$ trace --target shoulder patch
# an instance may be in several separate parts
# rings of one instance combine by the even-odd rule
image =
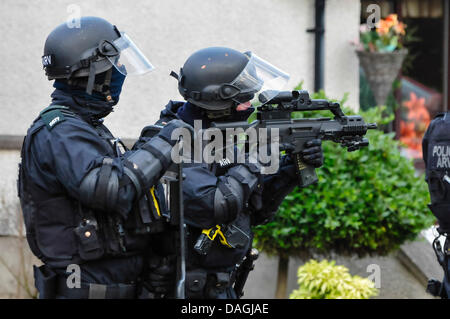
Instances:
[[[52,105],[41,111],[40,116],[42,120],[45,124],[49,130],[51,130],[58,124],[64,121],[65,119],[63,112],[64,111],[68,110],[68,108],[64,106],[54,105]]]

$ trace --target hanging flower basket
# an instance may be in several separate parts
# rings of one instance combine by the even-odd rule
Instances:
[[[361,25],[360,40],[359,46],[356,52],[359,58],[361,67],[363,68],[367,80],[371,88],[378,105],[384,105],[392,87],[392,84],[401,68],[404,60],[408,52],[403,46],[406,25],[398,21],[396,14],[391,14],[385,19],[381,19],[377,25],[376,29],[368,29],[367,25]]]
[[[359,58],[360,64],[364,71],[367,80],[370,86],[377,104],[378,105],[384,105],[389,94],[392,88],[392,84],[401,68],[404,60],[408,52],[405,48],[401,50],[392,52],[378,52],[356,51]]]

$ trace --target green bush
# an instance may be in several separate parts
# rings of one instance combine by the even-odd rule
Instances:
[[[319,183],[303,189],[295,189],[283,202],[273,221],[254,228],[256,246],[270,255],[288,256],[314,252],[324,253],[332,251],[344,254],[357,254],[361,256],[369,254],[385,255],[406,241],[414,239],[421,230],[431,225],[434,219],[428,210],[429,196],[426,184],[422,176],[416,176],[412,161],[403,157],[399,152],[400,143],[394,139],[394,134],[385,134],[379,130],[370,130],[367,135],[370,142],[370,146],[351,153],[335,143],[328,141],[323,142],[324,156],[324,165],[317,170]],[[393,119],[382,119],[383,108],[372,108],[365,112],[360,112],[366,122],[375,122],[381,125]],[[323,112],[308,113],[300,112],[294,117],[323,116]],[[314,94],[313,98],[326,98],[324,92]],[[352,113],[349,109],[343,108],[346,114]]]
[[[343,266],[336,266],[334,261],[329,262],[326,260],[319,262],[312,260],[298,268],[298,279],[299,289],[293,291],[290,296],[290,299],[366,299],[378,295],[378,291],[375,287],[374,283],[368,279],[357,276],[352,276],[348,273],[348,269]]]

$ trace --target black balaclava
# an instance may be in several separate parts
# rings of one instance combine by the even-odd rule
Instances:
[[[118,103],[124,81],[125,81],[126,76],[118,71],[113,66],[111,76],[111,81],[109,87],[109,93],[110,99],[106,98],[108,94],[102,93],[104,92],[93,91],[91,95],[87,94],[84,86],[71,85],[65,80],[55,80],[53,85],[56,90],[52,94],[52,104],[61,104],[67,106],[80,115],[90,121],[95,121],[105,117],[113,111],[113,107]],[[104,83],[106,74],[108,72],[104,72],[96,75],[95,84],[100,85]],[[81,78],[77,79],[80,83],[86,83],[88,79]]]

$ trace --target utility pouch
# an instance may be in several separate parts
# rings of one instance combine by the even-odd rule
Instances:
[[[247,234],[242,230],[235,225],[233,224],[232,224],[227,226],[224,233],[224,237],[225,237],[228,244],[233,248],[243,248],[247,246],[250,240],[250,236]]]
[[[189,298],[203,298],[204,296],[204,290],[206,283],[207,279],[207,275],[206,271],[200,270],[193,270],[191,271],[187,271],[186,278],[186,297]]]
[[[204,229],[201,234],[198,238],[194,246],[194,250],[201,255],[207,255],[209,252],[216,237],[219,236],[220,242],[221,244],[230,248],[243,248],[247,246],[250,240],[250,236],[234,224],[223,226],[217,225],[210,229]]]
[[[198,238],[194,246],[194,250],[201,255],[207,255],[211,248],[215,238],[217,236],[219,229],[220,231],[220,226],[217,225],[216,228],[206,229],[204,229]]]
[[[83,219],[79,226],[74,229],[78,243],[79,253],[80,257],[84,260],[93,260],[98,259],[104,255],[104,251],[103,246],[99,237],[96,223],[92,220],[88,219],[89,220]]]
[[[56,297],[57,274],[49,267],[45,265],[38,267],[33,264],[33,269],[35,282],[35,286],[39,293],[39,299],[55,299]]]
[[[231,278],[230,273],[222,272],[218,272],[213,274],[210,274],[207,283],[207,287],[205,288],[205,292],[206,298],[211,299],[218,299],[229,298],[229,295],[227,293],[227,288],[231,286]]]

